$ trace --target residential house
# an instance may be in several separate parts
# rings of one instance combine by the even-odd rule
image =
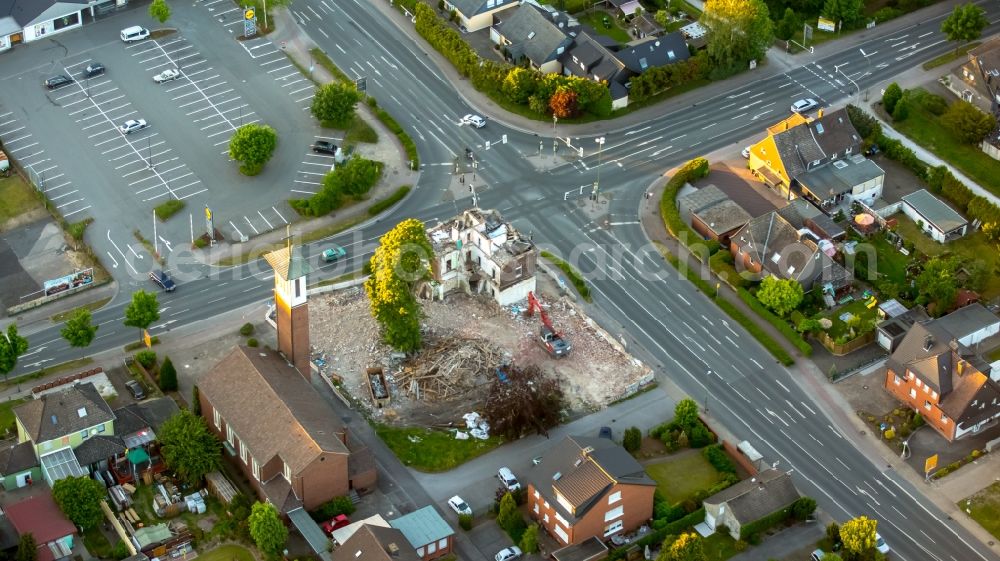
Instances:
[[[968,346],[960,342],[947,328],[949,322],[941,323],[938,319],[915,323],[888,359],[884,387],[891,395],[919,413],[925,421],[950,442],[995,426],[1000,418],[1000,384],[988,363]]]
[[[819,287],[828,295],[835,295],[849,288],[852,280],[851,274],[833,258],[837,250],[831,240],[820,236],[808,218],[803,218],[803,214],[815,209],[807,202],[800,199],[781,209],[756,217],[730,237],[730,249],[736,263],[737,270],[766,275],[773,275],[782,279],[796,279],[806,291]]]
[[[610,9],[611,8],[617,17],[631,18],[643,10],[642,6],[638,0],[604,0]]]
[[[665,30],[655,19],[652,14],[644,11],[631,21],[631,31],[633,36],[639,39],[649,37],[658,37],[664,34]]]
[[[444,7],[447,12],[455,11],[459,19],[459,27],[467,32],[473,32],[491,26],[495,17],[506,10],[519,6],[519,0],[444,0]]]
[[[616,51],[615,55],[622,63],[628,71],[630,77],[640,75],[650,68],[660,67],[684,61],[690,58],[690,50],[682,32],[672,32],[658,37],[651,37],[643,41],[632,43]]]
[[[390,526],[400,531],[422,560],[429,561],[452,553],[455,533],[451,527],[441,516],[433,506],[428,505],[410,513],[389,521]]]
[[[430,228],[428,233],[435,253],[431,261],[432,280],[421,288],[426,296],[438,298],[455,289],[462,289],[469,293],[486,293],[502,306],[526,299],[528,293],[535,290],[535,274],[537,259],[537,249],[531,240],[520,233],[496,211],[475,208],[464,211],[460,216]]]
[[[627,533],[641,526],[652,516],[653,498],[656,484],[644,471],[641,465],[622,447],[607,439],[580,437],[567,437],[556,444],[522,475],[527,484],[527,506],[529,515],[562,545],[577,544],[594,537],[605,540],[615,535]]]
[[[731,235],[748,223],[753,217],[740,206],[729,198],[724,192],[714,185],[708,185],[678,198],[678,206],[682,219],[691,226],[694,231],[706,239],[717,240],[725,247],[729,247]]]
[[[391,525],[380,514],[375,514],[364,519],[355,521],[347,525],[333,531],[330,537],[335,547],[345,544],[354,534],[365,526],[369,526],[387,528],[391,528]]]
[[[198,381],[201,410],[211,430],[219,436],[230,459],[244,472],[261,499],[269,501],[284,515],[296,509],[313,510],[334,497],[347,495],[351,489],[365,490],[375,484],[375,467],[370,451],[349,439],[347,430],[329,406],[306,379],[275,352],[241,346],[234,349]]]
[[[891,353],[895,350],[902,341],[906,334],[915,323],[929,320],[930,318],[923,306],[918,305],[908,309],[903,308],[902,312],[895,311],[885,317],[877,325],[877,341],[880,346]],[[896,302],[896,305],[901,307],[895,299],[889,302]],[[879,305],[881,310],[884,303]]]
[[[943,82],[956,96],[975,105],[980,109],[989,113],[996,113],[1000,105],[1000,40],[995,38],[984,42],[978,46],[968,51],[968,62],[964,64],[947,77]]]
[[[13,408],[19,443],[31,442],[40,463],[43,476],[50,485],[55,481],[70,476],[84,476],[89,473],[81,466],[73,450],[92,437],[113,434],[114,413],[98,392],[93,382],[77,383],[57,391],[40,395],[35,399]]]
[[[607,84],[612,98],[612,108],[617,109],[626,107],[628,103],[628,91],[625,83],[629,75],[624,64],[600,37],[587,32],[583,32],[577,35],[573,43],[561,57],[563,74],[570,75]]]
[[[854,155],[834,161],[831,164],[812,169],[798,176],[797,180],[803,197],[807,199],[820,208],[830,212],[839,207],[850,209],[850,204],[856,200],[869,206],[882,196],[885,173],[876,163],[866,158],[861,154]]]
[[[34,537],[37,547],[37,561],[57,561],[71,557],[77,530],[73,523],[69,521],[56,504],[50,492],[46,492],[13,504],[5,505],[4,509],[6,517],[10,520],[19,536],[30,533]]]
[[[27,43],[82,26],[83,20],[87,11],[93,16],[93,6],[109,3],[92,0],[0,0],[0,51],[7,50],[18,44]]]
[[[905,215],[917,223],[923,232],[939,243],[945,243],[964,236],[968,228],[968,220],[963,217],[956,211],[925,189],[921,189],[903,197],[901,209]]]
[[[332,561],[420,561],[421,559],[410,545],[401,531],[394,528],[364,524],[359,528],[341,545],[333,550],[331,554]]]
[[[526,59],[532,67],[544,73],[562,73],[561,55],[573,44],[573,37],[569,35],[570,31],[580,28],[575,20],[558,12],[548,11],[533,1],[526,1],[493,24],[490,34],[493,41],[503,49],[510,60],[516,64]]]
[[[809,171],[826,165],[833,161],[859,153],[862,140],[848,118],[846,108],[827,113],[820,109],[815,120],[799,114],[795,114],[768,128],[766,138],[751,146],[749,164],[752,175],[789,199],[802,194],[798,182],[799,177]],[[821,201],[826,200],[828,195],[816,197]]]
[[[744,539],[740,532],[742,528],[771,514],[790,507],[800,496],[788,472],[780,471],[772,468],[762,471],[752,478],[741,481],[703,500],[705,511],[705,523],[712,532],[724,525],[734,540]]]

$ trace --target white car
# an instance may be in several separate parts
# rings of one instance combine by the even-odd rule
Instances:
[[[741,153],[744,159],[749,159],[752,146],[746,146]]]
[[[129,134],[134,131],[143,129],[147,127],[147,122],[143,119],[133,120],[135,119],[131,119],[124,122],[119,128],[120,132],[124,134]]]
[[[500,468],[499,469],[497,475],[504,487],[511,492],[519,490],[521,487],[518,481],[511,470],[505,466]]]
[[[804,98],[796,101],[791,105],[790,110],[795,113],[804,113],[816,108],[819,106],[819,103],[815,100],[811,98]]]
[[[448,499],[448,505],[458,514],[472,516],[472,509],[460,496],[456,495]]]
[[[877,551],[883,554],[887,554],[890,552],[890,548],[883,538],[876,532],[876,547]]]
[[[510,546],[499,551],[495,556],[495,561],[513,561],[520,558],[522,556],[522,552],[519,547],[515,546]]]
[[[181,75],[180,71],[176,69],[167,69],[162,72],[154,76],[153,79],[155,83],[162,83],[168,81],[173,80],[177,78]]]
[[[480,116],[471,114],[467,114],[461,118],[461,125],[468,125],[472,126],[476,128],[483,128],[486,124],[486,120]]]

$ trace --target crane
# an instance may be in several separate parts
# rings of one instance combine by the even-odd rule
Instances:
[[[528,292],[528,308],[526,312],[527,316],[532,317],[537,309],[542,324],[541,326],[538,340],[542,347],[552,356],[556,358],[562,358],[568,355],[572,347],[554,327],[550,319],[533,292]]]

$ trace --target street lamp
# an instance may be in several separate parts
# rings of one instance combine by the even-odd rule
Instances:
[[[866,53],[863,48],[859,48],[859,51],[866,60],[868,64],[868,68],[867,75],[871,77],[871,56],[877,54],[877,50],[871,53]],[[865,101],[868,102],[868,91],[866,88],[866,96]]]
[[[838,72],[854,85],[857,89],[858,96],[860,93],[860,89],[856,82],[842,71],[840,68],[848,63],[845,62],[839,65],[834,65],[834,72]]]
[[[598,144],[599,148],[598,156],[597,177],[594,185],[592,197],[594,201],[598,200],[599,189],[600,175],[600,169],[602,161],[602,149],[606,139],[602,136],[595,139],[596,143]]]
[[[553,114],[553,132],[555,135],[556,126],[558,119],[557,115]]]

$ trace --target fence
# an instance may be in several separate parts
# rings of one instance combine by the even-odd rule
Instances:
[[[873,331],[841,344],[836,343],[827,333],[821,332],[816,335],[821,344],[835,356],[842,356],[850,353],[875,341],[876,332]]]

